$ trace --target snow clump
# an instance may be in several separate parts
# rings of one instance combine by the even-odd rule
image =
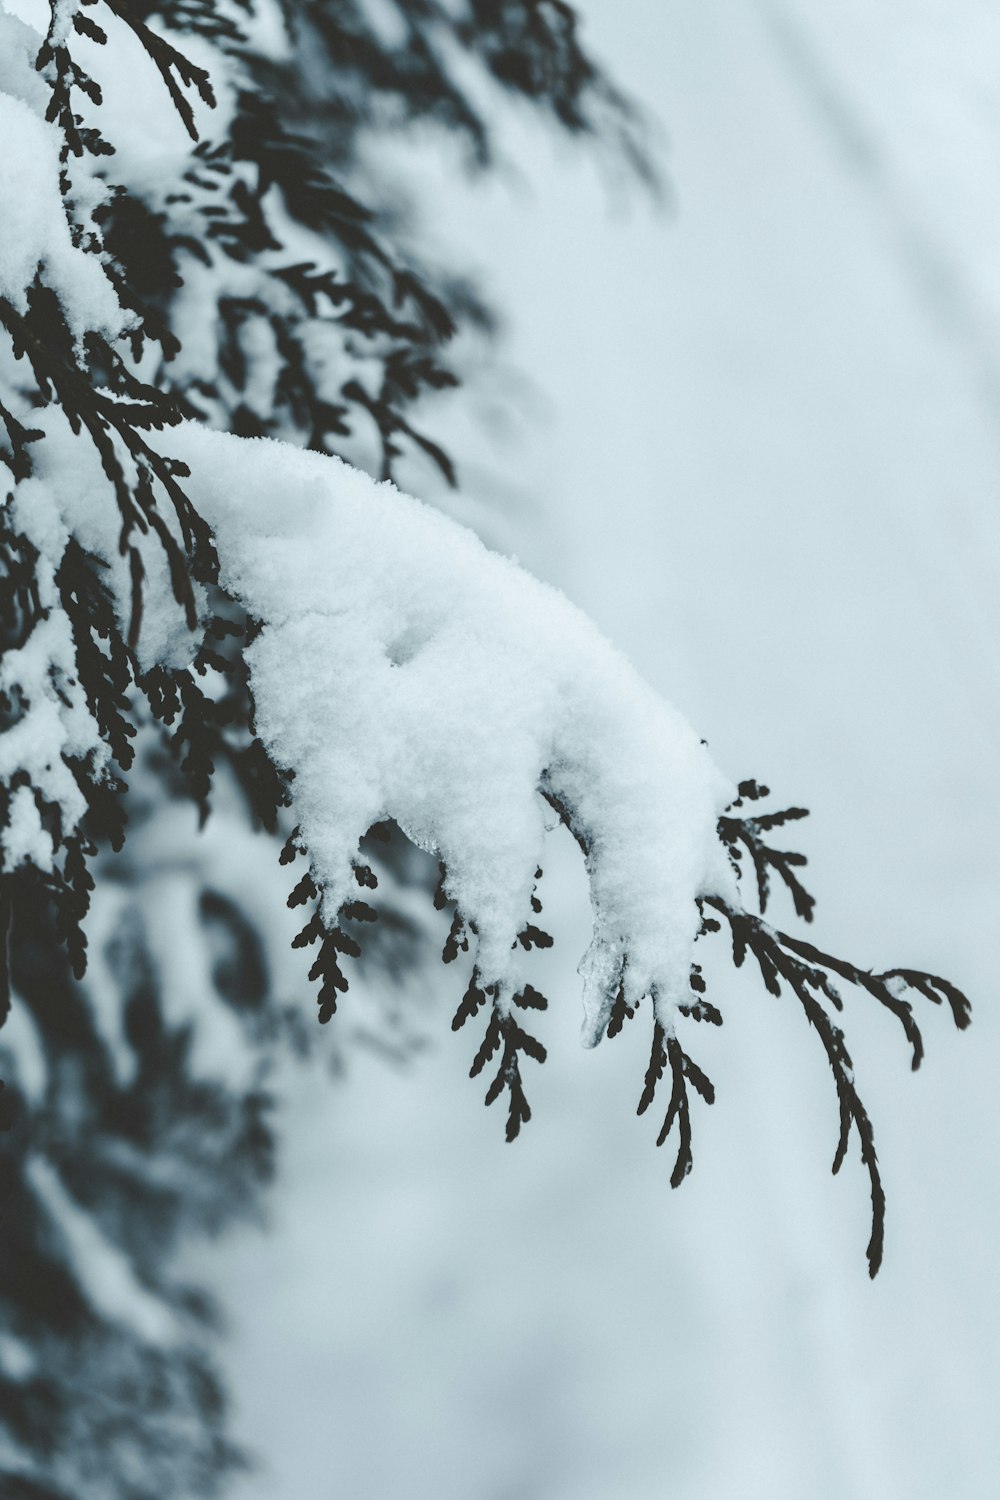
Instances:
[[[372,825],[389,818],[446,866],[446,891],[477,938],[476,964],[483,984],[495,984],[502,1008],[522,986],[517,938],[530,920],[533,885],[554,806],[564,810],[586,853],[594,917],[593,939],[582,963],[586,1043],[599,1042],[620,984],[627,1004],[652,993],[661,1024],[672,1032],[676,1005],[688,1001],[691,954],[699,923],[697,896],[735,893],[716,822],[735,793],[685,719],[651,689],[578,608],[439,512],[335,459],[264,439],[243,439],[186,424],[169,432],[169,452],[191,466],[186,490],[215,533],[223,583],[264,627],[247,653],[260,736],[277,765],[293,772],[292,799],[328,925],[358,892],[353,872],[360,840]]]

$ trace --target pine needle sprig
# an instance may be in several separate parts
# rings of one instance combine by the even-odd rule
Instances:
[[[708,1105],[714,1104],[715,1092],[710,1079],[684,1051],[675,1035],[667,1034],[657,1020],[654,1025],[649,1064],[645,1075],[643,1091],[636,1112],[642,1116],[653,1102],[657,1086],[668,1066],[671,1078],[671,1096],[656,1143],[659,1148],[666,1142],[676,1124],[678,1132],[678,1148],[670,1180],[671,1187],[678,1188],[693,1167],[691,1122],[688,1082]]]
[[[470,1078],[477,1077],[502,1047],[500,1062],[485,1096],[485,1104],[490,1107],[506,1090],[508,1094],[508,1113],[505,1139],[511,1143],[518,1135],[522,1126],[531,1119],[531,1110],[524,1092],[520,1060],[522,1054],[540,1064],[546,1060],[546,1049],[538,1039],[522,1027],[513,1013],[514,1009],[544,1011],[547,1007],[546,997],[529,984],[511,996],[510,1006],[501,1006],[498,985],[482,983],[478,970],[474,970],[467,989],[452,1021],[452,1029],[456,1032],[477,1015],[487,1001],[492,1003],[485,1033],[470,1068]]]
[[[188,473],[185,466],[158,453],[142,434],[174,424],[181,416],[161,392],[130,378],[126,400],[93,383],[73,353],[73,342],[56,295],[39,280],[29,292],[29,311],[22,315],[7,299],[0,297],[0,324],[8,331],[16,358],[28,357],[41,404],[58,404],[74,431],[87,430],[117,501],[121,519],[119,550],[130,559],[132,575],[132,612],[128,635],[129,648],[135,650],[141,629],[143,562],[133,543],[133,533],[154,533],[163,548],[175,597],[184,610],[188,628],[195,629],[199,617],[192,582],[212,583],[217,579],[218,563],[211,533],[178,482]],[[158,484],[169,499],[183,537],[179,543],[158,508],[154,484]],[[120,369],[106,342],[91,334],[90,347],[105,354],[111,369]],[[133,461],[136,478],[132,478],[126,471],[116,440]]]
[[[930,974],[900,969],[874,974],[771,927],[758,916],[737,910],[721,898],[705,897],[704,902],[722,915],[730,928],[734,965],[741,968],[748,953],[754,957],[767,990],[778,997],[786,985],[798,1000],[821,1042],[835,1080],[841,1128],[831,1170],[838,1174],[845,1159],[852,1127],[858,1134],[862,1160],[869,1175],[872,1209],[872,1229],[867,1251],[870,1276],[875,1277],[883,1259],[886,1202],[877,1159],[872,1122],[855,1086],[853,1067],[842,1030],[832,1020],[821,1002],[823,998],[838,1012],[844,1004],[829,975],[834,974],[867,992],[900,1020],[912,1050],[912,1068],[917,1069],[923,1055],[923,1041],[910,1004],[903,992],[907,987],[938,1004],[948,1003],[957,1027],[964,1030],[972,1017],[968,1001],[957,987]]]
[[[194,94],[208,107],[215,108],[216,100],[208,71],[194,62],[170,43],[162,34],[154,30],[135,13],[135,8],[125,0],[102,0],[106,7],[133,32],[142,48],[154,64],[169,94],[179,117],[192,140],[197,141],[199,137],[190,95]]]
[[[730,814],[743,806],[746,801],[755,801],[769,796],[769,789],[751,780],[740,783],[738,797],[718,822],[719,835],[729,854],[735,870],[740,873],[742,850],[749,852],[755,873],[758,899],[761,915],[766,912],[770,894],[770,871],[775,871],[791,894],[797,915],[808,922],[812,921],[816,901],[793,872],[806,864],[806,857],[800,853],[776,849],[765,842],[763,835],[792,821],[796,821],[808,816],[808,809],[792,807],[770,812],[754,812],[747,816],[735,817]]]

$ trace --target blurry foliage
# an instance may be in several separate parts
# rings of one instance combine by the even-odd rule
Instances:
[[[71,542],[55,582],[72,625],[80,682],[114,760],[111,775],[89,755],[68,761],[89,808],[77,830],[61,827],[58,808],[28,785],[57,852],[53,870],[0,873],[0,1019],[16,995],[16,1014],[4,1039],[3,1235],[0,1242],[0,1465],[10,1500],[157,1500],[216,1493],[243,1458],[227,1437],[226,1397],[213,1361],[216,1317],[204,1294],[173,1279],[170,1251],[190,1232],[217,1233],[258,1208],[276,1156],[266,1072],[278,1042],[307,1049],[310,1038],[250,889],[278,852],[266,837],[236,879],[193,853],[179,870],[146,829],[190,800],[231,838],[250,825],[287,839],[285,786],[256,739],[243,647],[257,628],[219,587],[212,539],[184,495],[184,467],[159,456],[146,437],[189,415],[238,434],[271,436],[342,456],[387,477],[408,452],[421,452],[453,483],[452,460],[410,414],[425,395],[457,385],[447,348],[462,327],[491,331],[491,315],[463,276],[422,267],[400,238],[401,219],[362,168],[360,147],[411,121],[425,121],[467,142],[470,170],[493,165],[490,122],[463,79],[468,61],[571,134],[594,139],[650,176],[636,115],[580,47],[573,11],[556,0],[458,5],[399,0],[397,35],[386,34],[383,11],[352,0],[284,0],[280,3],[89,0],[57,5],[36,59],[63,142],[63,198],[76,245],[99,253],[101,244],[75,221],[74,164],[91,160],[112,190],[95,215],[119,302],[136,315],[127,352],[95,331],[75,342],[42,266],[24,310],[0,300],[14,383],[0,392],[0,459],[14,483],[30,478],[43,435],[29,414],[52,404],[92,441],[112,487],[132,583],[131,621],[120,628],[99,560]],[[114,144],[101,134],[99,60],[115,29],[128,28],[151,60],[192,142],[183,178],[138,187],[117,177]],[[145,576],[140,540],[151,533],[164,549],[176,598],[191,628],[207,628],[192,669],[141,671],[137,657]],[[392,830],[366,854],[387,890],[373,959],[396,975],[414,966],[425,938],[404,897],[424,869]],[[37,555],[0,510],[0,647],[16,651],[47,614],[36,584]],[[226,109],[204,116],[216,97],[206,44],[232,90]],[[336,941],[353,955],[360,947],[348,932],[372,910],[359,901]],[[20,772],[0,787],[0,819],[27,778]],[[2,725],[16,724],[25,704],[0,694]],[[337,971],[326,934],[316,977]],[[189,329],[199,331],[200,362],[184,357]],[[218,1065],[229,1050],[243,1070]]]

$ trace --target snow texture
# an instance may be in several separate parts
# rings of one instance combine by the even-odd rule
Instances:
[[[32,26],[0,6],[0,92],[18,99],[32,107],[38,116],[44,116],[49,100],[49,90],[34,66],[42,35]]]
[[[86,552],[101,558],[103,580],[116,604],[121,633],[127,635],[130,610],[129,564],[120,547],[121,517],[97,450],[86,432],[74,434],[64,414],[54,406],[30,414],[31,424],[44,435],[32,450],[33,476],[19,483],[14,492],[14,516],[17,528],[56,569],[71,535]],[[155,535],[133,531],[129,545],[141,555],[144,573],[142,626],[138,644],[139,664],[144,671],[155,664],[183,667],[190,659],[194,645],[182,612],[178,609],[163,545]],[[135,463],[116,436],[111,437],[119,463],[130,480],[135,480]],[[164,523],[179,540],[179,528],[169,502],[161,507]]]
[[[328,926],[357,892],[354,869],[360,841],[370,826],[388,818],[445,864],[445,888],[475,939],[478,974],[502,1010],[525,982],[518,942],[529,923],[546,828],[563,815],[585,850],[594,912],[593,940],[583,961],[586,1042],[599,1041],[618,990],[629,1005],[652,993],[662,1025],[672,1030],[675,1006],[686,1001],[699,895],[733,888],[715,828],[732,791],[683,717],[656,696],[576,608],[442,515],[339,461],[273,442],[241,440],[190,425],[164,436],[164,451],[191,464],[191,497],[216,532],[224,584],[264,627],[249,652],[259,734],[276,763],[294,776],[294,804]],[[54,410],[37,416],[46,441],[38,444],[32,477],[17,486],[13,519],[37,550],[46,614],[20,649],[6,654],[0,684],[21,710],[0,751],[0,776],[28,780],[13,796],[2,849],[4,867],[52,868],[52,843],[41,814],[45,803],[57,808],[64,836],[77,827],[86,807],[69,763],[87,760],[99,775],[108,755],[76,677],[73,638],[53,581],[69,536],[101,560],[125,630],[131,594],[114,499],[95,449]],[[59,130],[41,117],[42,97],[30,67],[30,26],[8,14],[0,17],[0,42],[10,43],[0,76],[0,135],[19,144],[0,161],[0,294],[22,313],[37,273],[57,295],[76,339],[92,329],[114,340],[128,327],[91,234],[91,215],[106,191],[101,179],[77,163],[68,198],[60,193]],[[185,666],[195,646],[171,590],[158,541],[136,538],[145,578],[139,664]],[[240,331],[252,377],[246,399],[262,413],[273,403],[274,336],[260,318]],[[177,1024],[190,1022],[190,1000],[204,975],[189,972],[168,988],[168,1010]],[[200,351],[188,322],[208,327],[194,277],[183,324],[187,358]],[[207,1058],[233,1053],[230,1027],[207,1043]],[[165,890],[162,909],[191,926]],[[57,32],[69,26],[75,6],[58,9]],[[113,1054],[121,1045],[113,1019],[106,1031]],[[124,474],[134,478],[130,456],[118,452]]]
[[[0,778],[9,785],[16,776],[29,782],[12,792],[8,822],[0,835],[3,867],[10,871],[27,862],[44,871],[53,869],[52,837],[43,825],[36,795],[57,811],[64,837],[75,831],[86,811],[87,803],[70,763],[85,763],[96,777],[110,773],[110,754],[77,675],[76,649],[70,620],[60,601],[56,575],[70,536],[105,563],[105,579],[117,604],[122,632],[127,629],[129,602],[128,569],[118,547],[120,517],[94,445],[85,434],[73,434],[64,415],[53,407],[31,416],[45,440],[34,447],[34,475],[16,485],[11,503],[14,526],[39,551],[36,578],[44,614],[21,647],[7,650],[0,665],[0,687],[19,707],[18,717],[0,738]],[[190,658],[191,638],[172,593],[164,552],[157,539],[147,536],[135,539],[148,575],[139,656],[142,664],[182,664]],[[123,466],[129,462],[127,454],[119,452]]]
[[[52,870],[52,837],[43,826],[34,789],[47,804],[58,808],[63,830],[75,829],[86,810],[86,800],[68,763],[89,758],[97,769],[105,767],[109,757],[76,675],[75,650],[69,618],[56,603],[51,565],[42,560],[39,567],[40,594],[52,593],[49,616],[38,623],[23,647],[6,651],[0,664],[0,690],[23,705],[19,719],[0,737],[0,779],[9,784],[15,777],[26,775],[31,786],[18,786],[11,795],[9,815],[1,840],[4,867],[9,870],[29,861],[42,871]]]
[[[123,312],[102,266],[101,256],[74,245],[59,184],[61,135],[57,127],[44,121],[24,99],[0,90],[0,140],[17,145],[0,153],[0,294],[20,313],[27,311],[27,292],[38,274],[58,296],[71,331],[78,339],[91,330],[114,339],[132,320]],[[22,27],[10,17],[0,15],[0,49],[7,42],[9,30],[19,51]],[[103,197],[103,192],[88,197]]]
[[[215,530],[224,583],[265,626],[248,653],[259,733],[277,764],[294,772],[294,805],[329,925],[358,891],[353,871],[360,840],[370,826],[388,818],[446,865],[446,891],[478,939],[477,966],[484,983],[497,985],[501,1006],[523,985],[517,938],[531,919],[531,896],[554,800],[568,811],[575,832],[585,844],[594,916],[593,940],[583,961],[585,1042],[600,1040],[619,981],[629,1002],[653,993],[662,1023],[673,1029],[673,1006],[686,1000],[699,894],[732,890],[716,829],[717,817],[734,793],[685,719],[651,690],[578,609],[511,561],[488,551],[474,534],[412,498],[329,457],[301,452],[271,440],[234,438],[188,424],[169,433],[169,451],[191,466],[191,499]]]

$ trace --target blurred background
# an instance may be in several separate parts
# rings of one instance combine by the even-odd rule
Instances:
[[[721,765],[813,810],[794,843],[809,852],[818,941],[873,967],[907,963],[951,976],[974,998],[974,1029],[960,1038],[939,1013],[925,1016],[929,1055],[916,1077],[893,1023],[853,995],[845,1019],[862,1093],[873,1115],[889,1201],[886,1264],[874,1284],[866,1277],[867,1185],[856,1155],[831,1179],[837,1105],[825,1062],[798,1009],[719,967],[711,990],[727,1017],[722,1032],[697,1038],[719,1100],[695,1119],[695,1171],[677,1194],[647,1121],[635,1119],[643,1039],[626,1035],[590,1054],[578,1047],[578,960],[589,925],[584,881],[569,840],[554,834],[542,894],[556,945],[547,965],[549,1062],[534,1080],[532,1125],[511,1148],[465,1077],[467,1042],[446,1027],[460,982],[447,970],[433,977],[426,1050],[401,1069],[355,1050],[339,1083],[297,1072],[284,1104],[290,1125],[269,1227],[198,1261],[225,1297],[239,1428],[264,1461],[234,1497],[438,1497],[442,1500],[702,1500],[986,1497],[996,1493],[998,1400],[996,982],[1000,617],[1000,15],[980,0],[893,0],[825,6],[817,0],[586,0],[585,41],[654,118],[669,188],[662,206],[501,106],[501,177],[469,186],[431,133],[379,146],[378,169],[434,206],[423,233],[474,267],[506,322],[499,356],[466,374],[473,388],[433,423],[458,461],[464,496],[453,509],[579,603],[704,733]]]

